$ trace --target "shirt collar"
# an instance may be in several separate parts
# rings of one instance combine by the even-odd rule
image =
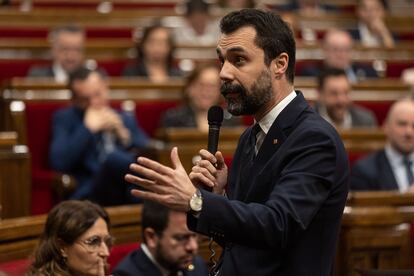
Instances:
[[[282,111],[296,96],[297,95],[295,91],[293,90],[292,92],[281,101],[271,110],[258,122],[260,126],[262,131],[266,134],[267,134],[274,121],[275,121],[278,116]]]
[[[399,152],[389,143],[387,143],[385,147],[385,152],[387,157],[390,162],[391,166],[395,168],[396,167],[400,166],[403,162],[404,155],[403,155]],[[414,161],[414,152],[407,156],[410,161]]]
[[[68,79],[68,75],[67,73],[60,64],[56,63],[54,63],[52,67],[53,72],[54,74],[54,78],[56,82],[62,83],[66,83]]]

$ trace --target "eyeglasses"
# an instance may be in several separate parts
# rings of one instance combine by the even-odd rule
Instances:
[[[198,238],[198,235],[194,233],[189,233],[191,234],[181,234],[173,235],[172,237],[177,243],[182,244],[187,244],[190,240],[192,238],[196,240],[197,242]]]
[[[102,237],[98,236],[93,236],[85,240],[77,242],[79,243],[86,249],[90,252],[96,252],[100,250],[102,243],[104,243],[107,247],[109,251],[112,247],[114,242],[114,238],[111,236]]]

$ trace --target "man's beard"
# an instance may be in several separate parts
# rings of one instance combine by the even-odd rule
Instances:
[[[258,78],[253,84],[250,89],[246,89],[245,87],[239,84],[232,84],[229,82],[224,82],[221,87],[221,93],[227,101],[227,108],[230,113],[237,116],[240,115],[253,115],[257,113],[260,108],[261,108],[273,98],[271,79],[271,75],[269,69],[264,69],[261,73]],[[234,94],[232,93],[239,94],[235,97],[231,96],[227,97],[228,94]]]
[[[182,264],[182,259],[172,260],[164,250],[160,244],[158,244],[156,248],[155,256],[154,256],[157,262],[164,268],[170,271],[175,271],[187,269],[186,268],[181,266],[185,264],[183,262]]]

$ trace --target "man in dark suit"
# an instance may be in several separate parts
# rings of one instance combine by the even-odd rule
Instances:
[[[349,33],[343,30],[335,29],[331,29],[326,32],[322,45],[323,57],[324,58],[323,63],[319,66],[307,66],[298,73],[302,76],[311,76],[315,77],[319,76],[326,67],[336,68],[344,70],[350,82],[353,83],[369,78],[378,78],[378,74],[371,65],[355,63],[352,59],[353,45],[353,40]]]
[[[157,203],[149,201],[144,201],[142,216],[142,242],[139,249],[135,250],[129,254],[117,265],[113,271],[113,276],[162,276],[166,275],[171,276],[208,276],[208,271],[204,262],[200,257],[196,255],[198,250],[197,236],[187,228],[186,221],[186,214],[182,212],[177,212],[169,209]]]
[[[321,73],[318,79],[318,99],[314,106],[316,112],[333,125],[338,128],[347,129],[361,127],[377,127],[377,121],[373,112],[365,108],[352,103],[351,99],[350,99],[351,85],[343,69],[327,68]]]
[[[310,275],[327,276],[332,274],[336,243],[348,190],[348,161],[342,141],[333,127],[322,118],[309,106],[301,93],[294,90],[295,42],[290,28],[275,13],[252,9],[244,9],[227,14],[221,21],[222,34],[218,44],[217,51],[222,66],[220,74],[222,85],[221,91],[227,101],[229,112],[235,115],[254,115],[256,123],[245,131],[240,138],[229,175],[221,152],[210,153],[205,150],[200,151],[201,158],[188,177],[182,166],[176,148],[171,151],[172,168],[141,157],[130,168],[148,179],[127,174],[126,179],[147,189],[146,191],[132,190],[133,195],[159,202],[174,209],[188,212],[187,221],[189,228],[212,237],[224,247],[217,275],[258,275],[299,276]],[[204,186],[212,188],[213,193],[197,187]]]
[[[73,105],[58,111],[54,114],[52,129],[52,141],[50,147],[50,165],[55,170],[74,175],[78,185],[76,190],[69,198],[76,199],[90,199],[95,200],[104,205],[111,205],[124,204],[129,196],[126,184],[123,180],[123,174],[127,172],[129,164],[136,156],[128,151],[133,148],[145,148],[148,144],[148,139],[146,135],[136,122],[134,114],[126,113],[118,113],[109,106],[108,96],[109,90],[107,83],[99,72],[84,68],[80,68],[71,74],[69,84],[72,94]]]
[[[43,77],[54,78],[56,82],[66,83],[68,79],[68,75],[72,72],[81,67],[84,61],[84,51],[85,35],[84,31],[81,27],[74,25],[66,25],[64,26],[60,26],[51,31],[49,38],[51,45],[51,51],[53,62],[51,65],[43,66],[35,66],[30,69],[27,75],[29,77]]]
[[[414,191],[414,126],[414,99],[408,98],[395,102],[389,112],[385,121],[384,130],[387,137],[387,143],[384,149],[378,151],[355,163],[352,169],[351,176],[351,190],[398,190],[402,192],[410,191]]]

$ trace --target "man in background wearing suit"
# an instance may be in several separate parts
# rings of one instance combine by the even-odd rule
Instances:
[[[105,206],[123,204],[132,199],[127,190],[127,185],[123,179],[123,174],[127,172],[129,164],[135,159],[135,154],[129,152],[130,149],[147,147],[149,140],[145,133],[138,125],[134,114],[127,112],[120,113],[111,108],[109,102],[109,90],[107,82],[99,72],[87,69],[82,67],[70,74],[69,87],[72,93],[72,105],[66,108],[57,111],[53,116],[52,135],[49,158],[51,167],[55,170],[73,175],[77,181],[77,189],[70,195],[70,199],[90,199],[96,201]]]
[[[330,68],[326,68],[321,74],[318,79],[318,99],[314,106],[315,110],[326,120],[334,126],[338,128],[346,129],[360,127],[377,127],[377,121],[373,112],[367,109],[354,104],[352,102],[350,98],[351,85],[343,69]]]
[[[204,150],[199,151],[202,158],[188,176],[181,164],[177,148],[171,149],[172,168],[146,158],[138,158],[137,163],[130,166],[131,170],[145,177],[146,179],[128,174],[125,179],[144,187],[146,191],[132,190],[133,194],[139,197],[159,202],[173,209],[187,212],[187,223],[190,229],[212,237],[224,248],[220,262],[214,272],[220,275],[256,275],[301,276],[308,275],[329,276],[332,272],[340,223],[348,191],[348,160],[343,144],[335,129],[309,106],[301,92],[295,91],[293,85],[295,62],[295,43],[291,29],[275,13],[252,9],[245,9],[227,14],[221,21],[220,27],[222,34],[218,44],[217,51],[221,64],[220,76],[222,81],[221,91],[227,102],[229,112],[235,115],[253,115],[256,123],[241,135],[229,174],[221,151],[212,154]],[[203,187],[213,188],[212,192],[201,189]]]
[[[82,28],[74,25],[67,25],[58,27],[51,31],[49,35],[49,40],[51,44],[51,51],[53,62],[51,65],[45,66],[35,66],[30,69],[27,75],[29,77],[43,77],[54,78],[56,82],[66,83],[68,79],[68,75],[83,65],[84,59],[85,32]]]
[[[300,73],[301,76],[311,76],[315,77],[319,76],[325,67],[331,67],[341,69],[345,71],[346,75],[351,83],[356,83],[359,81],[369,78],[378,78],[378,74],[370,64],[360,64],[352,61],[353,46],[353,40],[349,33],[343,30],[337,29],[332,29],[327,31],[324,37],[322,45],[323,57],[323,63],[319,66],[308,66],[302,69]]]
[[[113,276],[208,276],[208,270],[203,260],[198,256],[196,256],[198,249],[197,237],[195,233],[188,230],[186,223],[186,214],[182,212],[177,212],[169,209],[157,203],[149,201],[144,201],[142,216],[142,242],[139,249],[135,250],[126,256],[116,267],[113,272]]]
[[[352,169],[351,176],[351,190],[398,190],[402,192],[410,191],[414,191],[414,123],[414,99],[410,98],[405,98],[394,103],[388,114],[385,122],[384,129],[387,139],[387,143],[384,149],[378,151],[355,163]]]

